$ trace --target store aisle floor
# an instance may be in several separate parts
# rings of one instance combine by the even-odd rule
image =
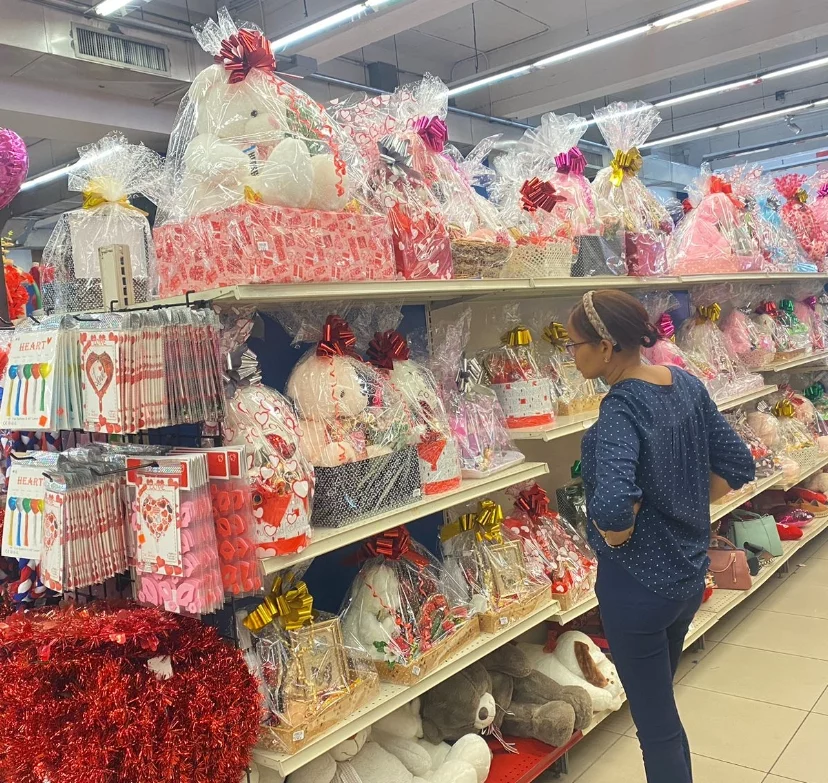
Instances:
[[[676,679],[677,701],[693,750],[694,783],[828,783],[828,535],[821,536],[791,559],[789,573],[774,578],[715,625],[705,638],[705,650],[686,652]],[[589,734],[570,754],[569,773],[558,780],[567,783],[646,783],[640,753],[629,711],[626,706]]]

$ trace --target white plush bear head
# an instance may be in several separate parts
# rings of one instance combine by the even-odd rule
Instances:
[[[314,353],[302,360],[293,370],[287,384],[287,393],[294,402],[302,418],[324,421],[334,421],[357,416],[365,410],[369,402],[367,385],[358,360],[341,356],[320,356]]]
[[[423,737],[423,728],[420,713],[420,699],[417,698],[376,722],[374,725],[376,729],[390,736],[407,739],[419,739]]]
[[[333,748],[329,753],[337,763],[345,762],[354,758],[362,749],[369,736],[369,730],[366,729],[361,731]]]

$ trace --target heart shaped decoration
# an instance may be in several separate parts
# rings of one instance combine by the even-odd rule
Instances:
[[[270,416],[268,412],[261,411],[256,413],[255,413],[254,417],[256,421],[260,426],[264,427],[268,423]]]
[[[173,520],[173,509],[168,499],[163,497],[147,496],[141,501],[140,512],[141,516],[150,532],[157,542],[160,538],[165,534]]]
[[[43,535],[44,533],[43,543],[46,549],[51,549],[57,538],[58,531],[57,526],[57,517],[51,510],[45,517],[43,521]]]
[[[264,481],[268,481],[270,479],[275,475],[275,471],[270,467],[264,466],[260,468],[259,473],[261,477]]]
[[[310,483],[306,480],[301,480],[293,483],[293,490],[296,495],[303,499],[307,497],[309,493],[310,489]]]
[[[102,353],[90,352],[87,356],[85,367],[86,378],[101,401],[113,380],[114,376],[114,363],[111,356],[106,353]]]

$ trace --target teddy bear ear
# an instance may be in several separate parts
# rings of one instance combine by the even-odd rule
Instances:
[[[438,728],[432,721],[424,717],[422,720],[423,735],[423,739],[432,744],[439,744],[444,739]]]
[[[576,641],[573,646],[576,660],[583,676],[586,681],[596,687],[603,688],[609,684],[609,680],[602,674],[590,653],[589,646],[585,643],[580,641]]]

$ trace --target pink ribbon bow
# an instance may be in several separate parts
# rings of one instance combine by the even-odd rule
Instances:
[[[448,132],[446,124],[440,117],[436,116],[429,118],[425,117],[421,117],[414,123],[414,129],[429,149],[436,153],[442,153],[448,138]]]
[[[573,147],[566,151],[555,156],[555,163],[558,173],[582,175],[586,167],[586,158],[578,147]]]

